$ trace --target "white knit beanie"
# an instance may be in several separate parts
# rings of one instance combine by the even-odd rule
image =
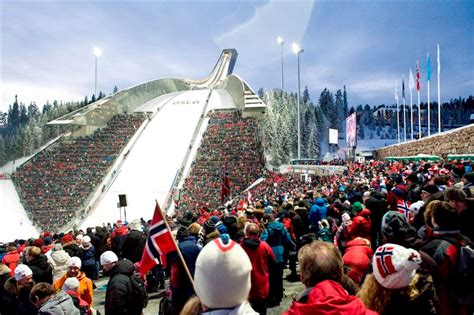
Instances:
[[[100,264],[103,265],[118,261],[118,257],[117,256],[114,252],[110,251],[105,251],[100,257]]]
[[[72,291],[77,292],[79,287],[79,280],[75,277],[70,277],[66,279],[63,285],[62,290],[66,292],[68,291]]]
[[[32,271],[27,265],[23,264],[19,264],[15,269],[14,274],[15,272],[15,280],[19,281],[29,276],[32,276]]]
[[[419,253],[412,249],[408,249],[399,245],[387,243],[382,246],[378,247],[373,257],[373,261],[372,263],[374,275],[379,284],[388,289],[395,289],[407,287],[410,283],[415,275],[421,263],[421,257]]]
[[[76,267],[80,269],[82,265],[82,262],[80,258],[75,256],[70,258],[69,258],[67,262],[67,267]]]
[[[237,306],[246,301],[251,287],[250,277],[252,266],[249,257],[239,244],[231,240],[227,240],[227,245],[221,238],[217,238],[205,246],[199,254],[196,263],[194,283],[195,292],[201,300],[204,305],[210,308],[229,308]]]

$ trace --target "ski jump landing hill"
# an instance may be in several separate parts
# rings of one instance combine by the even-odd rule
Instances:
[[[71,130],[69,137],[85,136],[104,126],[113,115],[121,113],[144,113],[148,116],[116,160],[101,184],[97,186],[74,221],[62,230],[67,230],[75,226],[85,228],[125,219],[124,211],[118,207],[119,195],[124,194],[127,200],[126,220],[130,221],[141,218],[148,219],[152,217],[155,206],[155,199],[168,213],[173,211],[173,204],[168,196],[181,187],[188,173],[208,123],[207,113],[216,110],[239,110],[243,117],[263,115],[266,106],[249,85],[240,77],[232,73],[237,59],[237,51],[233,49],[224,49],[211,73],[205,80],[196,80],[173,78],[160,79],[140,84],[117,93],[64,116],[49,123],[53,125],[69,125]],[[2,199],[0,208],[1,216],[12,219],[0,221],[0,241],[6,241],[32,234],[32,224],[27,218],[24,210],[14,189],[9,189],[9,194],[2,194]]]

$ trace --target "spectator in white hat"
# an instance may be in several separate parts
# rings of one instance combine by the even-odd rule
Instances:
[[[251,275],[252,265],[248,256],[239,244],[229,239],[225,240],[221,238],[217,238],[208,243],[200,252],[196,262],[196,267],[194,277],[194,286],[198,299],[192,299],[185,305],[181,314],[189,315],[194,314],[197,309],[205,310],[199,314],[213,314],[219,310],[226,310],[228,314],[259,314],[252,309],[247,300],[251,287]]]
[[[30,292],[35,284],[33,278],[33,272],[28,266],[23,264],[18,264],[14,271],[14,277],[9,278],[6,282],[4,286],[5,290],[12,295],[16,297],[16,301],[11,306],[15,308],[16,310],[15,314],[36,314],[36,309],[33,303],[30,302],[29,296]],[[3,315],[3,308],[0,312]]]
[[[131,276],[132,277],[134,270],[134,266],[132,262],[126,259],[119,260],[117,255],[111,251],[105,251],[100,257],[100,263],[103,267],[104,275],[110,277],[107,286],[104,309],[105,311],[105,315],[141,315],[143,308],[143,301],[137,301],[132,293],[133,289]]]
[[[81,271],[82,263],[80,258],[76,257],[71,257],[68,261],[67,265],[68,267],[66,274],[65,274],[55,282],[53,286],[57,290],[61,290],[65,282],[68,278],[73,277],[77,278],[79,282],[79,287],[78,292],[79,296],[89,304],[92,305],[93,297],[93,284],[91,279],[87,278],[86,274]]]

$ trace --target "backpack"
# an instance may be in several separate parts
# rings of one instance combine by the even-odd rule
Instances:
[[[473,244],[465,240],[457,240],[449,238],[445,240],[456,246],[458,250],[458,262],[454,274],[448,284],[451,296],[455,298],[458,303],[462,305],[474,305],[474,248]]]
[[[148,303],[148,294],[144,282],[139,274],[133,273],[130,277],[131,284],[132,288],[131,295],[131,300],[134,305],[138,309],[143,310],[141,309],[147,308],[146,307]]]

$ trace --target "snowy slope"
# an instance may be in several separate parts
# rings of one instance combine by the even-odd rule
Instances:
[[[22,238],[25,239],[31,237],[38,237],[38,231],[33,226],[27,217],[24,209],[20,202],[18,195],[11,180],[0,180],[0,235],[0,242],[7,242]]]
[[[157,107],[161,108],[154,116],[138,139],[125,160],[114,182],[91,215],[80,225],[84,228],[91,226],[101,225],[105,222],[114,222],[123,217],[117,207],[119,194],[127,194],[127,221],[141,218],[148,219],[152,217],[156,199],[162,206],[171,187],[174,178],[183,161],[184,156],[189,147],[194,132],[203,110],[210,90],[199,90],[175,93],[170,97],[160,97],[145,104],[146,111],[155,111]]]

